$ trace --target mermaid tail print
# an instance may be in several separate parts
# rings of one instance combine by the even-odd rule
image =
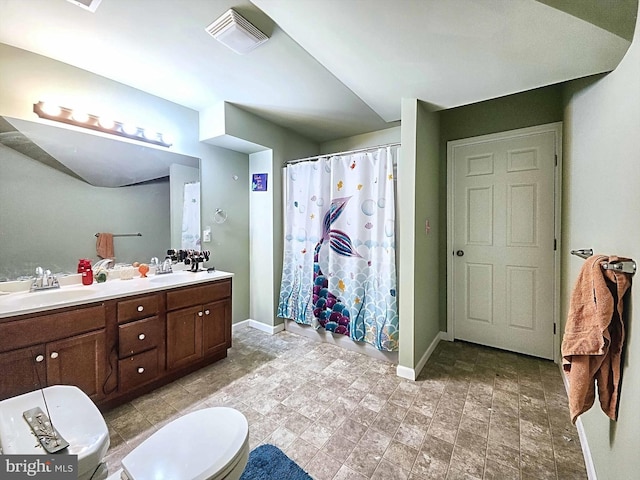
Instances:
[[[326,241],[333,252],[346,257],[361,257],[355,250],[348,234],[339,230],[332,230],[331,226],[343,212],[347,202],[352,197],[346,197],[333,200],[323,219],[323,233],[321,238],[314,248],[314,276],[313,297],[314,315],[326,330],[350,336],[350,315],[349,310],[342,299],[330,292],[328,286],[328,279],[321,270],[319,260],[320,251]]]

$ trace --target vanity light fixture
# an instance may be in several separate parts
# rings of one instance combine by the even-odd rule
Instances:
[[[41,101],[33,105],[33,111],[41,118],[60,122],[97,131],[166,147],[170,147],[173,144],[168,140],[167,136],[156,132],[151,129],[146,129],[133,125],[120,122],[90,114],[73,110],[69,108],[57,106],[52,106]]]

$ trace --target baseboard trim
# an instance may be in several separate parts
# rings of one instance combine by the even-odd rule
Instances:
[[[588,475],[588,480],[597,480],[596,472],[589,446],[584,426],[579,416],[575,423],[578,434],[585,463],[585,467]],[[562,367],[562,362],[559,366],[567,395],[569,395],[569,381],[563,368]]]
[[[428,360],[440,341],[446,339],[447,333],[439,331],[427,349],[414,369],[400,365],[397,366],[396,373],[399,377],[414,381],[416,380]]]
[[[232,325],[232,332],[236,331],[243,328],[254,328],[272,335],[276,334],[284,330],[284,324],[282,323],[278,325],[272,326],[263,323],[252,319],[249,319],[236,323]]]

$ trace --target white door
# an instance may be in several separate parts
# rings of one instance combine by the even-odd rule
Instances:
[[[549,359],[554,357],[554,325],[556,298],[555,251],[555,191],[556,149],[559,139],[559,125],[538,127],[457,141],[449,143],[450,193],[450,217],[449,244],[451,257],[449,275],[453,277],[449,282],[450,308],[454,338]]]

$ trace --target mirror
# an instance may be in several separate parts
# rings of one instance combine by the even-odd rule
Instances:
[[[153,255],[162,259],[169,248],[180,248],[184,230],[182,225],[186,190],[192,192],[189,201],[193,203],[193,193],[199,183],[199,158],[170,152],[166,149],[46,124],[0,116],[0,281],[32,275],[37,265],[55,272],[75,272],[79,258],[98,259],[96,252],[96,232],[114,233],[114,251],[117,262],[130,263],[134,261],[148,262]],[[199,203],[186,210],[190,220],[192,232],[199,232]],[[141,236],[128,236],[133,233],[141,233]]]

